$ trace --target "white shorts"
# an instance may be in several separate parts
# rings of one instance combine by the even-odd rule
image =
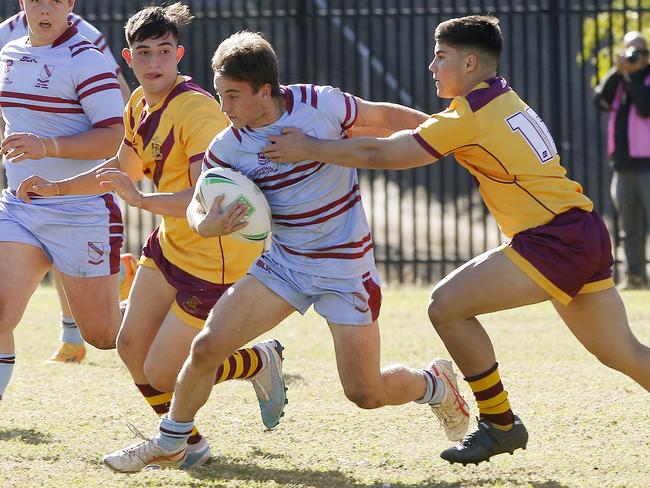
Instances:
[[[0,199],[0,241],[23,243],[39,247],[58,270],[65,274],[80,277],[92,277],[105,276],[119,272],[120,252],[123,239],[123,226],[120,208],[115,201],[112,194],[86,196],[58,201],[51,198],[34,200],[28,204],[19,199],[10,190],[4,190]]]
[[[374,267],[357,278],[334,278],[315,276],[298,272],[277,263],[265,253],[252,264],[248,273],[257,279],[303,314],[304,314],[313,303],[315,311],[330,323],[345,325],[369,325],[378,318],[381,304],[381,290],[378,272]]]

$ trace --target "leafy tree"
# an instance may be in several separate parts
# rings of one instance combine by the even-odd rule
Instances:
[[[599,79],[603,78],[608,70],[612,67],[614,57],[622,48],[622,40],[625,33],[630,31],[637,30],[643,32],[646,38],[650,40],[650,0],[612,0],[611,5],[608,11],[599,13],[594,17],[585,18],[583,22],[583,51],[576,56],[579,63],[588,62],[594,66],[597,74],[592,77],[592,84],[595,85]]]

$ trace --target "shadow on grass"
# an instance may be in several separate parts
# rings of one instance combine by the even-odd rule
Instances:
[[[318,488],[338,488],[342,487],[365,488],[459,488],[470,485],[476,487],[515,484],[520,483],[520,479],[515,480],[500,478],[475,478],[468,480],[453,482],[440,481],[433,479],[415,483],[406,483],[383,481],[372,483],[366,483],[340,471],[335,470],[289,469],[262,468],[256,465],[242,463],[223,457],[213,457],[209,463],[200,468],[190,471],[192,477],[202,480],[223,480],[227,485],[229,480],[248,480],[252,482],[263,482],[272,481],[282,486],[292,484],[311,486]],[[552,480],[542,481],[527,480],[527,484],[535,488],[568,488],[568,486]],[[257,457],[266,457],[266,453],[257,449],[253,454]],[[277,458],[282,456],[273,456]]]
[[[17,429],[0,430],[0,441],[14,440],[18,440],[26,444],[38,445],[39,444],[46,444],[51,442],[51,435],[32,429],[25,429],[15,428]]]
[[[304,377],[302,375],[296,374],[284,374],[284,377],[286,384],[290,385],[294,385],[304,383],[305,381]]]

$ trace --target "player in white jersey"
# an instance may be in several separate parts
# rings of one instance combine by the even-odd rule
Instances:
[[[34,174],[56,179],[69,177],[93,168],[103,159],[114,154],[123,137],[122,98],[115,71],[94,43],[81,36],[67,18],[74,6],[74,0],[35,0],[21,3],[29,25],[29,35],[10,42],[0,50],[0,100],[6,135],[0,146],[1,151],[6,160],[8,186],[0,199],[0,275],[13,285],[0,289],[0,396],[8,384],[15,358],[13,333],[33,292],[47,271],[53,266],[60,274],[71,310],[85,339],[100,349],[113,348],[121,317],[118,307],[119,250],[122,242],[122,224],[120,210],[112,195],[43,198],[28,204],[16,198],[15,192],[22,180]]]
[[[99,49],[107,58],[112,68],[118,77],[123,98],[126,103],[130,96],[130,89],[112,52],[104,35],[93,25],[80,16],[71,12],[68,16],[68,21],[77,28],[79,34],[86,38],[96,45]],[[0,48],[10,41],[15,40],[28,35],[28,29],[27,18],[24,11],[21,11],[16,14],[4,20],[0,25]]]
[[[55,272],[54,279],[61,309],[61,341],[57,349],[50,358],[50,362],[81,362],[85,356],[86,351],[83,340],[67,303],[59,278]],[[78,30],[79,34],[92,41],[106,57],[117,75],[124,101],[126,102],[130,95],[130,90],[110,49],[104,35],[91,24],[75,13],[69,13],[68,19]],[[0,25],[0,49],[9,42],[27,36],[29,32],[25,13],[22,11],[6,19]],[[4,134],[4,123],[0,117],[0,133]],[[125,272],[124,279],[133,281],[131,275]],[[128,289],[128,283],[124,283],[124,289]],[[128,255],[122,258],[128,260]]]
[[[381,293],[373,256],[373,244],[361,203],[356,170],[342,169],[315,161],[305,161],[292,165],[278,165],[263,157],[260,150],[268,144],[267,136],[279,134],[283,127],[297,126],[317,138],[341,138],[351,126],[386,127],[392,131],[415,127],[428,116],[414,110],[387,103],[375,104],[345,94],[334,88],[309,85],[279,86],[277,58],[271,45],[259,34],[240,32],[222,42],[214,55],[215,84],[224,111],[233,125],[216,136],[205,157],[205,166],[231,166],[252,178],[266,195],[273,215],[273,242],[270,250],[255,262],[244,277],[214,306],[204,328],[194,339],[190,354],[178,378],[169,414],[161,419],[158,436],[105,457],[104,462],[115,471],[134,472],[153,462],[163,466],[177,466],[185,456],[187,439],[197,410],[208,400],[217,366],[237,348],[273,328],[297,309],[303,314],[311,304],[327,321],[333,338],[339,375],[346,396],[360,407],[368,409],[414,401],[431,405],[442,421],[449,439],[462,440],[468,425],[468,414],[449,361],[435,360],[423,371],[396,365],[380,370],[380,343],[378,321]],[[196,196],[188,208],[189,225],[203,237],[227,234],[242,227],[243,205],[237,205],[234,212],[221,213],[218,199],[207,215],[201,208]]]

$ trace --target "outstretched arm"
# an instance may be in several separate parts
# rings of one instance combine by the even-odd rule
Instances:
[[[129,205],[160,215],[181,218],[185,218],[188,205],[192,198],[194,188],[192,187],[173,193],[156,192],[152,193],[141,193],[134,183],[132,178],[123,170],[112,168],[105,168],[97,172],[96,177],[100,187],[106,191],[114,191]],[[190,167],[191,181],[193,185],[200,173],[201,163],[195,161]]]
[[[390,134],[407,129],[414,129],[430,117],[425,113],[402,105],[385,102],[371,102],[355,97],[357,109],[357,115],[353,129],[366,128],[378,128],[385,129]]]
[[[297,129],[289,128],[283,130],[283,134],[279,136],[269,136],[271,143],[263,149],[264,154],[275,162],[285,162],[290,163],[308,160],[315,160],[347,167],[377,169],[407,169],[426,165],[433,162],[437,159],[419,144],[410,130],[400,131],[387,138],[376,138],[364,137],[341,140],[320,140],[307,136]]]
[[[345,140],[319,140],[305,135],[297,129],[285,129],[282,135],[269,137],[271,144],[264,148],[263,153],[275,162],[293,163],[308,160],[315,160],[348,167],[379,169],[405,169],[425,165],[437,159],[421,147],[412,134],[412,130],[428,119],[428,115],[420,111],[396,104],[371,102],[356,98],[357,116],[353,129],[362,128],[358,132],[362,135],[369,134],[386,133],[391,135],[387,137],[355,137]]]
[[[134,181],[139,181],[143,176],[139,156],[129,147],[122,142],[116,157],[111,158],[86,172],[64,180],[51,181],[39,176],[31,176],[22,181],[17,190],[17,197],[26,202],[30,202],[30,194],[45,196],[78,195],[100,194],[110,190],[101,187],[97,175],[103,171],[111,168],[125,172]]]

